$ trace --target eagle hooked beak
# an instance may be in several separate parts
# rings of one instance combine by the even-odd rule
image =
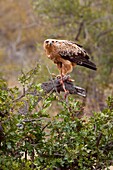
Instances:
[[[49,41],[49,43],[48,43],[51,47],[52,45],[52,41]]]

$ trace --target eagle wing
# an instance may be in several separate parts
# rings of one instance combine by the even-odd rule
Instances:
[[[82,48],[82,46],[75,43],[76,42],[67,41],[63,41],[65,42],[60,42],[60,46],[59,44],[58,48],[56,47],[57,52],[63,59],[71,61],[72,63],[76,63],[78,65],[82,66],[95,70],[97,69],[95,64],[94,63],[90,61],[90,58],[86,51]]]

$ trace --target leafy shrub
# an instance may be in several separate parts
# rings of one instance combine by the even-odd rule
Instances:
[[[8,88],[6,82],[1,79],[0,84],[0,115],[1,119],[0,142],[0,168],[3,170],[11,169],[12,170],[18,169],[27,170],[31,169],[48,170],[72,170],[76,169],[83,170],[100,170],[104,169],[112,164],[113,154],[113,110],[113,97],[109,97],[107,101],[108,106],[101,112],[93,114],[95,115],[89,118],[83,116],[80,119],[78,115],[83,114],[83,104],[76,100],[75,100],[73,96],[69,96],[67,103],[62,97],[62,95],[53,94],[45,95],[41,88],[41,85],[36,83],[35,79],[39,69],[38,65],[35,69],[34,69],[27,73],[22,73],[22,75],[19,79],[22,85],[22,92],[16,87],[12,88]],[[52,105],[53,101],[57,103],[59,107],[58,112],[56,116],[50,117],[50,113],[52,110]]]

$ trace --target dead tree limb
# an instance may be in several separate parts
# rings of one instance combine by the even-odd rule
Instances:
[[[47,93],[52,92],[56,92],[61,93],[59,92],[64,92],[64,90],[61,83],[61,78],[55,77],[57,78],[55,78],[43,83],[42,84],[41,86],[43,90]],[[63,79],[64,84],[67,91],[69,91],[69,94],[77,94],[81,96],[86,97],[86,91],[85,89],[78,86],[75,86],[72,81],[71,82],[70,76],[64,76]]]

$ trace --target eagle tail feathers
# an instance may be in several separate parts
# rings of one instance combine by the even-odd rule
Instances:
[[[86,67],[93,70],[97,70],[96,66],[93,62],[89,61],[84,61],[79,63],[78,64],[78,65]]]

